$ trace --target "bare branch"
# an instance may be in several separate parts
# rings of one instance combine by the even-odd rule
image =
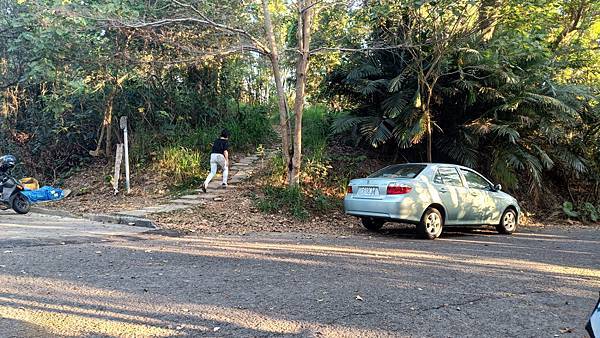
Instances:
[[[399,45],[375,47],[375,46],[356,48],[348,47],[319,47],[312,50],[310,52],[311,55],[324,52],[329,52],[333,51],[342,52],[366,52],[378,50],[386,50],[403,49],[416,48],[424,46],[424,44],[397,44]],[[298,52],[294,49],[288,49],[288,51],[293,51]]]
[[[256,48],[249,46],[240,46],[232,48],[208,52],[201,52],[191,57],[182,59],[166,60],[157,60],[145,61],[137,59],[129,58],[127,60],[140,64],[162,64],[166,65],[175,64],[194,64],[204,60],[208,58],[215,57],[220,57],[227,56],[238,53],[251,52],[261,53]]]
[[[254,44],[256,49],[259,49],[261,54],[268,54],[269,50],[261,41],[245,30],[214,22],[192,6],[187,4],[184,4],[176,0],[171,0],[176,4],[183,7],[189,8],[202,18],[191,17],[171,18],[166,18],[154,21],[133,23],[124,22],[116,19],[106,18],[97,18],[78,15],[78,17],[102,22],[106,22],[111,26],[115,28],[129,28],[136,29],[162,27],[173,24],[190,23],[212,27],[221,31],[235,34],[244,37]]]
[[[195,7],[190,4],[184,3],[177,0],[170,0],[174,3],[185,8],[189,8],[190,9],[199,16],[201,17],[206,24],[221,30],[228,31],[239,34],[244,36],[254,43],[257,47],[261,49],[267,54],[269,50],[261,41],[245,30],[218,23],[214,21],[207,16]]]

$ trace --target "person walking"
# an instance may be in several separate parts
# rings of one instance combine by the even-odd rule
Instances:
[[[222,187],[225,188],[227,187],[227,183],[229,168],[228,169],[229,161],[229,144],[228,140],[230,135],[229,131],[226,128],[221,131],[220,137],[214,141],[211,152],[210,159],[210,172],[205,181],[202,187],[202,191],[206,193],[208,185],[213,178],[217,172],[218,167],[222,168],[222,172],[223,180]]]

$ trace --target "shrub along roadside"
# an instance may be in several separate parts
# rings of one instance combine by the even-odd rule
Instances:
[[[575,206],[572,202],[566,201],[562,204],[562,209],[565,215],[569,218],[578,219],[584,222],[596,222],[600,221],[600,205],[595,207],[593,203],[588,202]]]

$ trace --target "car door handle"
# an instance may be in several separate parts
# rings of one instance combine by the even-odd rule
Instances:
[[[480,195],[476,192],[471,192],[470,194],[473,196],[477,196]]]
[[[448,192],[448,189],[444,188],[439,188],[439,192],[444,193]]]

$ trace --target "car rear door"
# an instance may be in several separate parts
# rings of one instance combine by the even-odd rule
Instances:
[[[499,211],[492,194],[493,187],[489,181],[479,174],[471,170],[461,168],[461,172],[467,184],[471,198],[472,208],[474,215],[473,215],[479,224],[489,224],[495,219],[499,219]]]
[[[476,222],[473,215],[470,195],[468,190],[465,186],[461,176],[456,167],[450,166],[439,166],[434,177],[433,184],[437,191],[440,199],[446,211],[446,224],[471,224]]]

